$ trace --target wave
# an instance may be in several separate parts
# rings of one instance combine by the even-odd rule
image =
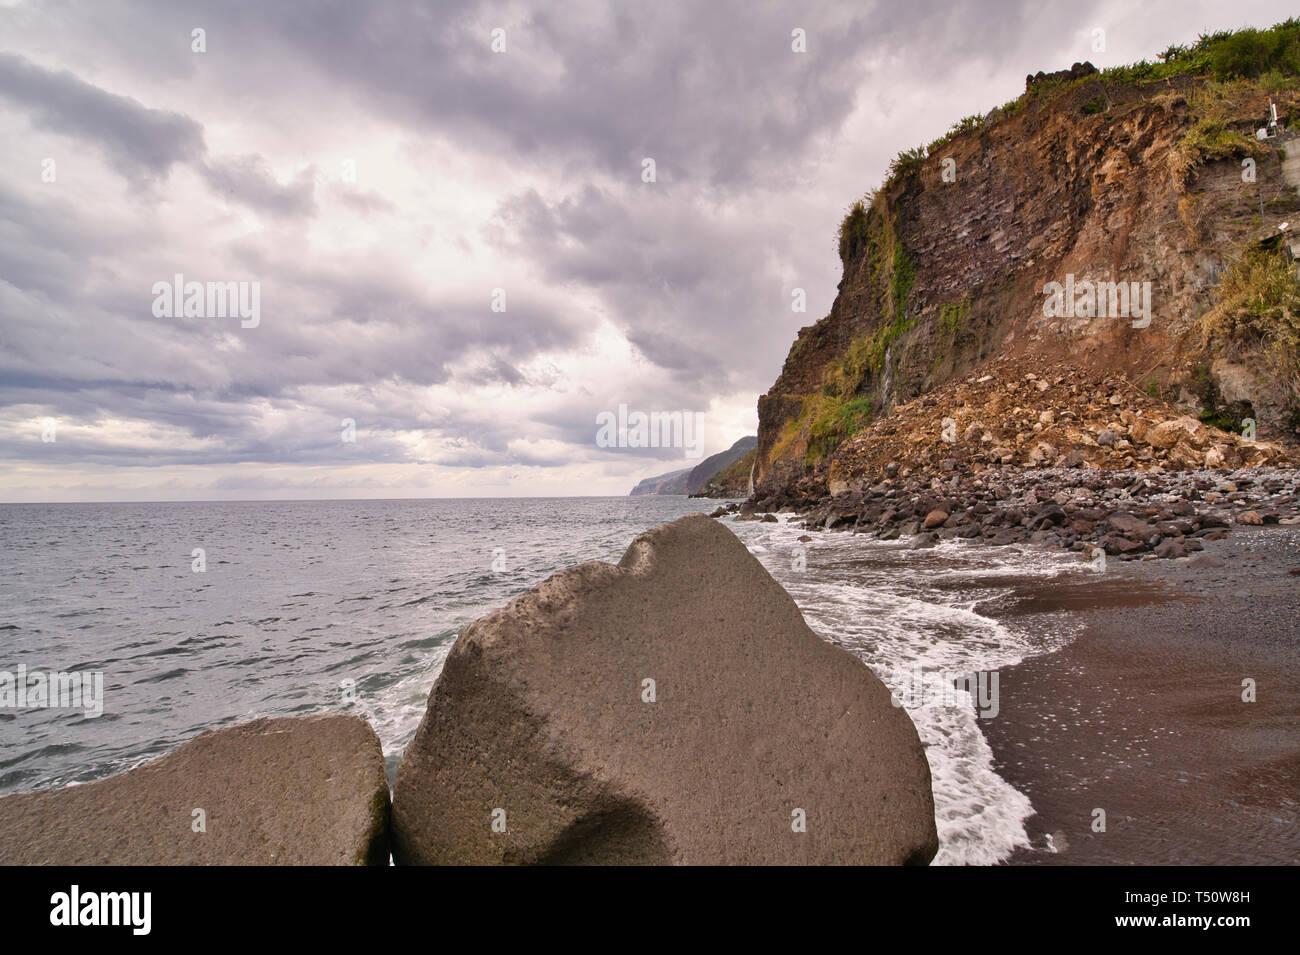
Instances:
[[[943,701],[908,698],[915,666],[928,674],[969,674],[995,671],[1064,645],[1071,633],[1024,633],[976,611],[976,606],[1016,581],[1029,577],[1047,578],[1077,571],[1077,565],[1045,552],[945,542],[932,549],[913,551],[903,545],[842,533],[817,533],[811,541],[800,541],[805,531],[788,519],[780,523],[743,522],[732,526],[762,563],[791,594],[815,633],[857,655],[903,701],[917,729],[930,765],[940,848],[934,864],[993,864],[1030,843],[1024,823],[1034,812],[1029,799],[996,774],[992,751],[979,726],[975,698],[963,689],[952,690]]]

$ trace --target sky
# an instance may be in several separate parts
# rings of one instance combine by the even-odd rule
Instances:
[[[834,234],[846,207],[880,182],[891,158],[1019,95],[1027,72],[1138,61],[1206,30],[1270,25],[1292,14],[1285,2],[1200,0],[769,3],[758,0],[524,3],[190,0],[0,0],[0,502],[623,495],[641,478],[688,466],[757,430],[756,398],[770,387],[798,330],[829,312],[840,276]],[[698,425],[698,447],[645,447],[599,434],[621,405],[626,415],[680,412]],[[244,312],[208,301],[209,288],[243,292]]]

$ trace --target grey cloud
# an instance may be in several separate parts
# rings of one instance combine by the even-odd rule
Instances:
[[[269,164],[260,155],[245,155],[205,161],[199,165],[205,180],[214,191],[223,197],[278,216],[308,216],[316,213],[314,170],[308,169],[294,182],[284,186],[277,180]]]
[[[552,282],[582,284],[597,290],[607,303],[607,312],[646,358],[677,375],[681,388],[678,399],[706,404],[709,396],[745,388],[761,391],[788,344],[787,335],[753,335],[754,326],[779,317],[791,327],[798,324],[790,314],[790,289],[771,272],[773,260],[799,261],[804,284],[832,277],[829,244],[821,256],[789,248],[790,232],[778,221],[756,221],[743,215],[721,222],[708,202],[613,192],[589,185],[576,194],[551,202],[532,190],[505,201],[499,211],[499,227],[491,233],[505,250],[535,261]]]
[[[815,6],[757,2],[489,6],[468,2],[318,0],[309,7],[258,0],[147,2],[62,0],[0,11],[0,44],[135,91],[164,83],[194,117],[157,109],[11,52],[0,53],[0,94],[40,128],[98,149],[130,181],[180,193],[178,165],[189,165],[213,194],[267,213],[260,231],[177,238],[157,210],[107,197],[79,208],[55,194],[0,190],[0,417],[10,424],[38,408],[75,422],[111,417],[161,424],[212,444],[200,451],[94,443],[43,448],[18,439],[0,447],[3,459],[127,464],[400,461],[408,451],[386,432],[421,431],[448,441],[441,463],[464,467],[675,459],[672,449],[596,449],[594,415],[622,403],[645,410],[704,410],[713,400],[770,386],[798,326],[817,320],[816,296],[829,303],[839,273],[831,236],[836,210],[876,182],[890,155],[957,119],[948,106],[960,84],[989,86],[988,109],[998,104],[989,77],[1060,67],[1087,56],[1078,31],[1106,12],[1112,38],[1124,37],[1125,19],[1093,0],[1062,7],[1017,0],[956,5],[936,0]],[[282,182],[271,172],[255,103],[298,118],[315,139],[332,142],[356,135],[331,111],[373,119],[364,129],[471,169],[479,159],[508,166],[511,182],[496,194],[476,181],[469,206],[499,209],[489,243],[504,265],[542,279],[537,287],[509,287],[509,312],[491,312],[487,294],[456,286],[460,261],[409,255],[324,255],[309,236],[339,206],[368,216],[376,234],[405,214],[376,178],[365,193],[301,175]],[[255,331],[206,319],[157,319],[148,312],[148,284],[178,271],[198,280],[261,280],[264,321]],[[536,357],[555,350],[569,368],[603,315],[653,366],[604,393],[601,376],[565,378],[535,370]],[[447,383],[500,390],[500,401],[466,409],[422,408],[418,389]],[[230,130],[241,156],[212,156],[204,146],[204,128]],[[194,224],[220,212],[219,202],[172,208]],[[338,440],[339,417],[355,417],[363,439],[351,447]],[[810,312],[791,314],[790,284],[808,289]],[[209,53],[189,54],[189,29],[207,28]],[[509,52],[492,55],[487,31],[507,27]],[[552,383],[544,407],[529,407],[519,394]],[[880,121],[879,98],[895,105],[887,128],[873,128],[862,116]],[[790,52],[790,30],[807,29],[809,53]],[[519,445],[521,437],[562,444],[568,455]],[[659,182],[640,182],[640,160],[657,159]],[[826,181],[822,164],[848,171],[849,183]],[[472,258],[479,253],[462,237],[439,235]]]
[[[334,191],[334,195],[345,205],[357,212],[367,216],[375,214],[395,214],[398,210],[396,205],[378,193],[372,192],[363,192],[350,188],[343,188]]]
[[[795,162],[848,116],[863,78],[875,22],[858,8],[795,10],[779,3],[723,2],[695,5],[574,3],[558,8],[492,12],[475,3],[406,0],[377,4],[330,0],[315,3],[308,23],[295,5],[236,0],[218,6],[193,0],[154,6],[152,13],[172,37],[186,36],[191,25],[202,22],[209,33],[208,63],[226,63],[223,78],[236,98],[317,94],[321,88],[349,90],[383,115],[531,160],[564,160],[636,180],[643,157],[656,157],[663,181],[699,181],[729,188],[757,177],[786,176]],[[120,30],[121,5],[75,4],[79,30]],[[158,22],[139,39],[122,38],[133,56],[152,56],[158,45]],[[805,27],[812,38],[808,55],[791,52],[791,29]],[[490,51],[490,30],[498,19],[507,32],[507,52]]]
[[[16,54],[0,52],[0,94],[28,111],[34,126],[99,144],[111,165],[132,182],[166,178],[174,164],[198,159],[205,150],[202,126],[182,114],[148,108],[132,98],[107,92],[66,71],[47,71]]]
[[[266,161],[259,154],[208,159],[202,125],[179,113],[149,108],[134,99],[103,90],[67,71],[51,72],[18,55],[0,51],[0,94],[28,113],[34,126],[99,146],[110,166],[135,185],[165,180],[174,165],[192,163],[209,186],[222,197],[277,216],[302,216],[315,214],[314,170],[307,170],[297,181],[282,186]]]

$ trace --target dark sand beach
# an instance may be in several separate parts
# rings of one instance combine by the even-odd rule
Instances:
[[[1023,626],[1069,614],[1083,627],[1076,640],[1058,652],[1034,658],[1000,672],[1000,713],[981,724],[995,755],[997,772],[1030,798],[1036,813],[1027,824],[1034,848],[1016,852],[1010,864],[1294,864],[1300,860],[1300,527],[1239,528],[1192,561],[1112,561],[1105,573],[1064,583],[1028,582],[1009,597],[978,609]],[[1255,680],[1256,703],[1242,702],[1243,679]],[[1105,809],[1106,831],[1093,832],[1094,809]]]

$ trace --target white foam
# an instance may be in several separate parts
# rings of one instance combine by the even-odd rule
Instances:
[[[428,707],[430,690],[441,671],[454,641],[449,638],[446,643],[430,650],[419,671],[408,674],[376,694],[360,694],[354,711],[368,720],[380,739],[385,753],[402,752],[413,736]]]
[[[893,691],[905,686],[915,665],[927,672],[968,673],[998,670],[1064,644],[1069,635],[1020,632],[974,610],[977,602],[998,593],[995,577],[1048,577],[1079,570],[1069,558],[1038,551],[943,542],[934,548],[914,551],[900,545],[847,534],[819,534],[813,541],[798,542],[801,530],[790,523],[745,523],[735,526],[749,547],[790,593],[815,631],[859,656]],[[940,848],[935,864],[993,864],[1030,842],[1023,822],[1034,812],[1030,800],[994,772],[992,751],[979,727],[974,699],[960,689],[953,696],[954,705],[937,705],[933,700],[907,700],[907,707],[925,747],[931,771]],[[796,557],[802,556],[807,568],[798,571]],[[761,536],[766,546],[755,546]]]

